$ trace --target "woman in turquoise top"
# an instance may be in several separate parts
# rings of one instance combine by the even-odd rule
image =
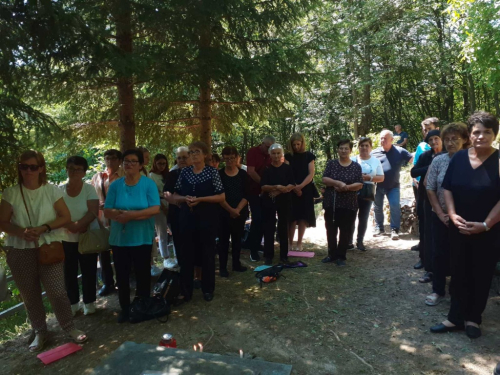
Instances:
[[[130,297],[130,288],[129,279],[132,265],[134,269],[137,284],[136,291],[136,297],[148,297],[150,293],[150,274],[152,245],[154,237],[154,216],[160,212],[160,202],[157,188],[155,182],[141,174],[144,163],[143,153],[136,149],[126,151],[123,155],[123,165],[125,172],[125,176],[114,181],[109,188],[104,208],[104,216],[111,220],[110,235],[109,242],[113,251],[120,305],[122,310],[118,318],[119,323],[127,321],[129,317]]]

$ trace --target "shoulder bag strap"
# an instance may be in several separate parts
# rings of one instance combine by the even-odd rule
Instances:
[[[24,204],[28,217],[30,225],[31,226],[33,226],[31,220],[30,214],[26,203],[23,191],[22,184],[19,184],[22,198]]]
[[[102,192],[104,199],[105,201],[106,199],[106,194],[104,180],[102,173],[101,171],[101,186]],[[109,180],[109,177],[108,178]]]

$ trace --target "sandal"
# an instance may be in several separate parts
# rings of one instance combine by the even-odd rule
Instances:
[[[427,296],[425,300],[425,304],[429,306],[435,306],[439,304],[444,298],[444,296],[441,296],[436,293],[432,293],[432,294]]]
[[[422,283],[427,283],[432,282],[432,272],[426,272],[424,276],[418,279],[419,282]]]
[[[69,336],[74,342],[78,344],[83,343],[86,341],[87,341],[88,337],[86,335],[83,331],[77,329],[73,329],[73,330],[69,332]]]
[[[46,333],[37,333],[34,335],[34,339],[29,346],[29,351],[32,352],[38,352],[42,350],[46,341],[47,341],[47,337]]]

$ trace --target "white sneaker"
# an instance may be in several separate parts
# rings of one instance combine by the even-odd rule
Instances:
[[[79,301],[78,303],[71,305],[72,316],[74,317],[79,310],[80,310],[80,306]]]
[[[95,302],[91,302],[93,303],[85,304],[84,303],[83,312],[84,310],[84,315],[90,315],[95,313],[96,311],[96,307]]]
[[[169,269],[173,269],[177,267],[178,267],[178,262],[176,258],[166,258],[168,259],[164,259],[163,265],[164,263],[164,268]]]
[[[158,276],[163,271],[155,265],[154,265],[152,266],[151,267],[151,276],[154,277]]]
[[[391,239],[394,240],[399,240],[399,235],[397,231],[393,229],[391,231]]]

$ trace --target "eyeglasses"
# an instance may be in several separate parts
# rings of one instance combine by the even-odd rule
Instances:
[[[443,141],[446,143],[451,143],[455,144],[459,142],[459,141],[463,139],[460,138],[445,138]]]
[[[123,165],[134,165],[134,166],[140,163],[139,162],[138,160],[124,160],[123,163]]]
[[[226,162],[231,162],[236,160],[236,157],[225,157],[222,159]]]
[[[192,150],[188,151],[189,154],[193,156],[193,155],[197,155],[201,154],[201,150],[197,149],[196,150]]]
[[[68,167],[67,170],[69,172],[84,172],[84,170],[85,169],[81,168]]]
[[[189,158],[186,156],[179,156],[178,155],[177,160],[186,160]]]
[[[23,171],[27,171],[28,169],[34,172],[39,170],[40,166],[39,165],[27,164],[21,164],[20,162],[19,167],[19,169]]]

